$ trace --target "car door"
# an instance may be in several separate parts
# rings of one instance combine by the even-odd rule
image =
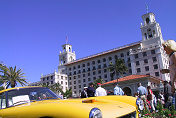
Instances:
[[[3,117],[3,111],[5,110],[7,105],[6,104],[6,100],[5,91],[4,93],[0,93],[0,118]]]

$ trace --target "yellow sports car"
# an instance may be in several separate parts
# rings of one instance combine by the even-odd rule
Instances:
[[[108,96],[94,97],[82,99],[70,99],[64,100],[60,99],[57,95],[47,88],[43,87],[19,87],[17,88],[13,88],[0,91],[0,118],[138,118],[138,112],[136,102],[136,98],[128,96]]]

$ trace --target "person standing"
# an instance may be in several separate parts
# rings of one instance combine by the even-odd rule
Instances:
[[[164,95],[165,103],[165,107],[168,108],[170,106],[172,97],[171,85],[166,81],[164,81]]]
[[[152,91],[150,86],[148,86],[147,89],[148,93],[147,96],[147,100],[148,100],[151,107],[152,112],[155,111],[154,100],[154,95]]]
[[[106,90],[105,89],[101,87],[101,83],[97,83],[98,87],[95,91],[95,96],[106,96],[107,94]]]
[[[88,97],[87,92],[87,87],[84,87],[84,89],[81,93],[81,98],[87,98]]]
[[[145,104],[146,109],[148,109],[148,107],[146,99],[147,91],[145,87],[141,85],[141,83],[136,84],[138,85],[137,93],[142,100],[144,101],[144,106]]]
[[[114,95],[124,95],[124,93],[122,89],[118,86],[118,85],[117,83],[114,89]]]
[[[175,92],[175,88],[176,74],[176,42],[173,40],[168,40],[166,41],[162,44],[164,49],[166,52],[166,53],[169,57],[169,62],[170,60],[169,65],[169,69],[162,69],[161,72],[162,74],[169,73],[170,73],[170,78],[171,84],[172,90],[171,88],[173,94]]]
[[[93,86],[93,83],[90,83],[88,89],[87,88],[87,93],[88,97],[94,97],[95,93],[95,90]]]

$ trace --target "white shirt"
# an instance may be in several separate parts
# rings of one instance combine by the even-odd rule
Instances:
[[[105,89],[101,87],[98,87],[95,92],[95,96],[106,96],[107,94]]]

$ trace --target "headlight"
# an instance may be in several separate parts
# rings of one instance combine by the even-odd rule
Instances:
[[[90,111],[89,115],[89,118],[102,118],[102,114],[100,110],[101,109],[95,108],[94,108]]]
[[[142,99],[141,98],[137,98],[136,103],[137,107],[138,105],[138,110],[142,111],[144,108],[144,103]]]

